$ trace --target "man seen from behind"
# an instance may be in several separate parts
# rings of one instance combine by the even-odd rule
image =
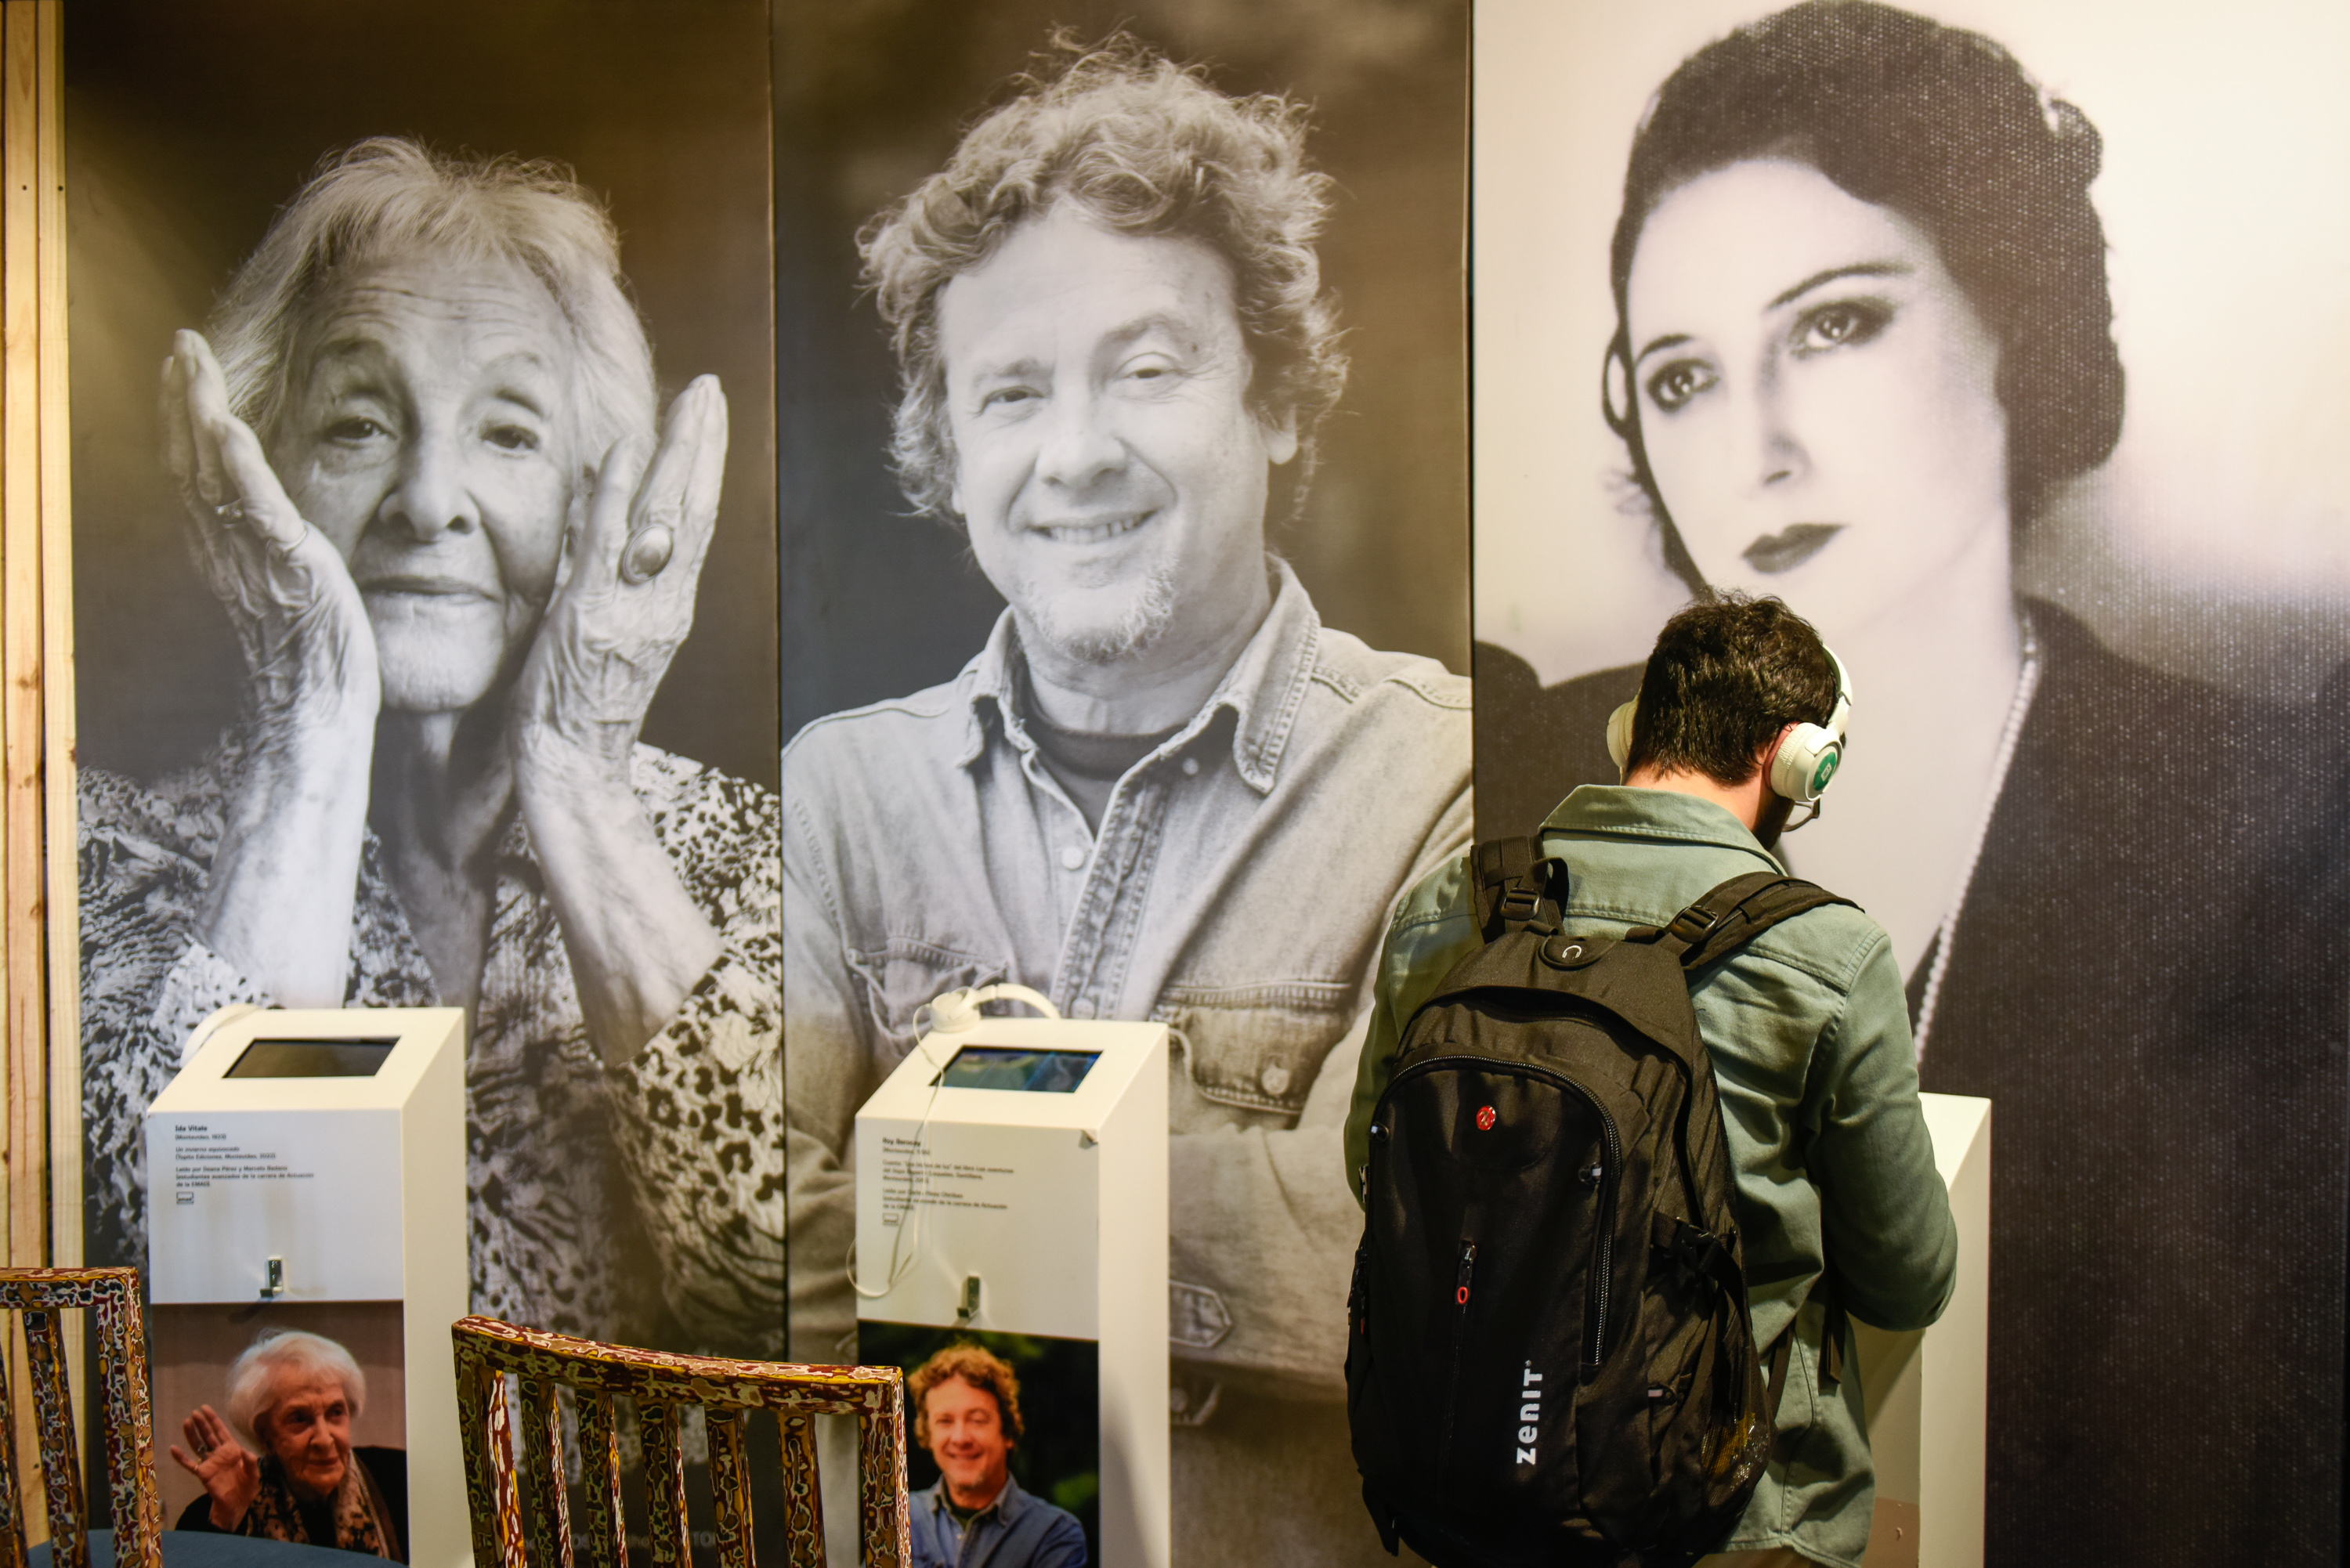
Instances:
[[[1839,903],[1796,914],[1689,977],[1697,1026],[1712,1059],[1731,1157],[1754,1339],[1765,1356],[1794,1334],[1771,1459],[1742,1519],[1708,1563],[1755,1568],[1858,1563],[1866,1549],[1875,1491],[1862,1397],[1846,1314],[1889,1330],[1920,1329],[1939,1317],[1955,1285],[1957,1232],[1922,1115],[1903,981],[1884,931],[1858,909]],[[1771,762],[1797,724],[1830,725],[1841,688],[1838,667],[1810,625],[1777,600],[1730,595],[1681,610],[1662,629],[1643,676],[1620,787],[1579,786],[1540,829],[1540,854],[1565,861],[1564,933],[1619,938],[1637,926],[1661,928],[1712,888],[1742,874],[1786,870],[1773,852],[1794,803],[1773,788]],[[1398,910],[1381,960],[1373,1016],[1346,1136],[1349,1180],[1368,1160],[1369,1126],[1409,1019],[1451,968],[1480,946],[1471,874],[1464,857],[1423,879]]]

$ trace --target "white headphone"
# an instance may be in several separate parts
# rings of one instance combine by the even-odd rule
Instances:
[[[1774,793],[1798,804],[1815,804],[1824,794],[1840,765],[1847,724],[1853,704],[1851,681],[1839,658],[1823,644],[1836,675],[1836,694],[1827,724],[1799,723],[1794,726],[1773,755],[1769,769],[1769,784]],[[1638,705],[1638,698],[1616,707],[1607,724],[1607,744],[1620,777],[1628,761]]]

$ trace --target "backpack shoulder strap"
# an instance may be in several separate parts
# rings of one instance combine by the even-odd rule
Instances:
[[[1684,970],[1694,970],[1727,955],[1776,924],[1814,909],[1838,904],[1858,908],[1852,901],[1804,880],[1771,872],[1756,872],[1722,882],[1679,912],[1655,940],[1659,947],[1676,953]]]
[[[1482,841],[1471,851],[1471,867],[1475,879],[1476,919],[1482,934],[1489,944],[1508,931],[1522,929],[1540,920],[1547,904],[1549,925],[1555,926],[1563,896],[1566,870],[1562,860],[1539,856],[1539,843],[1532,837],[1519,836]]]

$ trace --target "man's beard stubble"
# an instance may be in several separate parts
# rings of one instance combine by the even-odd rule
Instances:
[[[1099,595],[1037,594],[1027,596],[1027,618],[1035,637],[1069,662],[1097,667],[1116,663],[1146,650],[1164,634],[1175,617],[1176,597],[1172,574],[1163,566],[1152,566],[1128,591],[1125,603],[1110,617],[1073,615],[1080,604],[1090,609]]]

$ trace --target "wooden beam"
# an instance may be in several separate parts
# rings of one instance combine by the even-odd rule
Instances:
[[[42,287],[41,243],[45,190],[55,175],[43,168],[43,99],[45,11],[54,44],[56,0],[9,0],[0,10],[0,1015],[5,1022],[5,1206],[7,1262],[31,1267],[49,1262],[47,877],[44,784],[43,468]],[[16,1399],[18,1454],[36,1451],[28,1399]],[[46,1511],[27,1509],[28,1542],[47,1538]],[[26,1377],[21,1337],[11,1335],[11,1378]]]
[[[14,0],[0,9],[0,56],[5,58],[0,84],[0,223],[5,223],[0,256],[0,966],[5,966],[0,1004],[6,1029],[7,1262],[21,1266],[36,1262],[47,1241],[46,1172],[47,1113],[46,1026],[26,1029],[25,977],[46,950],[36,919],[47,899],[23,898],[26,871],[46,859],[39,832],[38,688],[40,433],[37,237],[38,223],[37,9],[35,5]]]
[[[40,407],[42,695],[45,878],[47,890],[47,1021],[48,1215],[47,1264],[77,1267],[84,1262],[83,1182],[79,1001],[76,715],[72,626],[71,476],[64,125],[62,72],[64,0],[36,0],[36,73]],[[94,1326],[88,1314],[72,1312],[63,1322],[69,1366],[84,1369],[86,1335]],[[77,1375],[72,1386],[76,1430],[89,1433],[88,1381]]]
[[[68,1156],[49,1161],[48,1265],[78,1266],[84,1262],[82,1201],[76,704],[74,671],[71,479],[62,43],[64,0],[36,0],[37,25],[38,201],[37,258],[39,370],[40,572],[42,806],[47,919],[45,922],[49,1149]],[[78,1334],[84,1320],[76,1314],[68,1334]]]

